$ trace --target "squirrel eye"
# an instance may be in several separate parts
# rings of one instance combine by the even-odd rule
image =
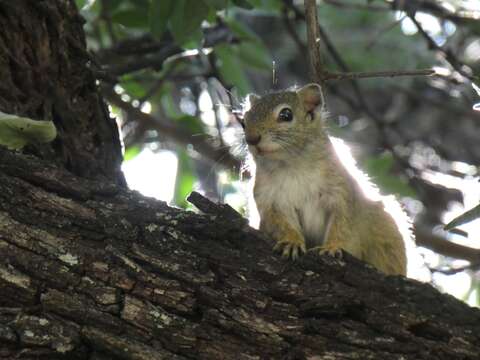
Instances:
[[[288,122],[293,120],[293,114],[291,109],[287,108],[283,108],[279,113],[278,118],[279,121],[284,121]]]

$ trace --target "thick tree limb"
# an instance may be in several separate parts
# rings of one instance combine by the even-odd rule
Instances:
[[[203,215],[168,207],[165,203],[146,198],[112,184],[81,179],[37,159],[0,149],[0,306],[0,357],[11,359],[91,359],[94,352],[96,359],[294,359],[334,358],[339,359],[477,359],[480,351],[480,312],[449,296],[442,295],[430,286],[399,277],[384,276],[347,255],[344,262],[311,254],[294,263],[283,260],[272,252],[271,245],[256,231],[245,225],[245,220],[228,208],[218,206],[194,194],[191,200],[208,213]]]

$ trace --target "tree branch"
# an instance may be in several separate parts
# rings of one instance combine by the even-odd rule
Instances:
[[[107,70],[111,75],[118,76],[148,68],[156,70],[160,70],[166,60],[173,56],[182,54],[185,51],[171,40],[157,41],[148,36],[144,36],[136,39],[128,39],[115,45],[111,48],[102,50],[96,56],[104,63],[109,63],[111,59],[118,59],[118,55],[131,56],[135,57],[123,63],[107,65]],[[228,28],[224,24],[204,31],[203,48],[209,48],[221,43],[234,43],[239,41]],[[144,55],[139,58],[138,55]]]
[[[338,73],[332,72],[327,72],[325,76],[325,81],[334,80],[356,79],[365,78],[391,77],[412,76],[430,76],[435,75],[435,71],[431,69],[425,69],[423,70],[396,70],[382,71],[360,72],[347,72],[349,73],[342,72]]]
[[[364,4],[352,3],[339,0],[323,0],[325,4],[326,4],[342,8],[361,10],[376,11],[388,11],[392,10],[389,7],[377,5],[369,4]]]
[[[295,262],[288,262],[272,253],[271,244],[259,232],[248,227],[245,220],[228,207],[214,204],[194,193],[190,199],[207,214],[181,210],[107,182],[89,181],[35,157],[0,149],[0,355],[5,359],[168,359],[176,360],[195,359],[228,360],[251,359],[400,359],[477,360],[480,349],[480,311],[435,290],[432,286],[398,276],[386,276],[345,253],[342,261],[310,253]]]
[[[474,21],[478,22],[478,18],[480,17],[480,11],[452,12],[435,0],[418,0],[396,1],[387,1],[383,0],[391,6],[392,10],[399,11],[404,11],[407,13],[414,13],[417,11],[428,13],[437,17],[451,21],[455,23],[462,23],[470,21]]]
[[[419,225],[415,225],[415,236],[417,245],[425,247],[432,250],[437,253],[446,256],[458,259],[463,259],[475,264],[480,262],[480,249],[475,249],[454,243],[441,236],[432,233],[431,229],[427,229],[425,226]]]
[[[415,25],[417,29],[421,35],[426,41],[429,48],[436,51],[440,53],[451,66],[460,74],[471,81],[473,81],[474,77],[462,68],[467,67],[463,63],[459,61],[455,55],[449,50],[445,50],[437,44],[433,38],[425,31],[419,22],[415,19],[415,13],[406,13],[409,18]]]
[[[240,169],[240,161],[231,155],[228,149],[222,148],[216,148],[207,142],[207,135],[203,136],[197,136],[200,134],[193,134],[165,120],[156,118],[148,114],[141,111],[133,106],[129,103],[122,100],[120,96],[114,92],[111,88],[103,87],[102,92],[106,99],[114,105],[120,108],[136,119],[147,127],[158,131],[158,133],[168,138],[181,145],[186,146],[191,144],[195,150],[206,158],[217,164],[217,163],[230,170],[237,171]]]
[[[322,58],[320,50],[319,33],[316,0],[305,0],[305,16],[307,28],[307,38],[311,68],[314,81],[320,84],[323,84],[325,75],[325,70],[323,66]]]
[[[316,0],[305,0],[305,20],[307,24],[307,37],[310,63],[312,67],[313,76],[316,82],[321,84],[329,80],[346,80],[380,77],[418,76],[430,76],[435,74],[434,70],[427,69],[421,70],[392,70],[363,72],[349,72],[337,73],[326,70],[323,63],[320,50],[320,35],[327,46],[329,51],[336,62],[343,71],[348,71],[347,66],[323,30],[318,23]],[[294,7],[293,3],[287,1],[286,3],[290,8]],[[357,87],[356,93],[359,91]]]

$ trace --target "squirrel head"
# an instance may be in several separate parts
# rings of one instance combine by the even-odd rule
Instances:
[[[261,97],[252,94],[248,96],[249,110],[245,112],[243,125],[245,133],[245,139],[254,158],[285,159],[301,155],[304,148],[310,143],[317,140],[323,128],[323,94],[320,86],[316,84],[309,84],[295,91],[284,91],[265,95]]]

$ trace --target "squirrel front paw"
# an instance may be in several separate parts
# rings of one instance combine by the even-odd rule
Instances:
[[[343,255],[342,249],[338,244],[334,244],[330,243],[331,244],[325,244],[321,246],[317,246],[309,249],[309,251],[317,251],[321,255],[328,255],[337,259],[342,259]]]
[[[302,235],[294,231],[290,231],[286,234],[282,234],[284,235],[279,239],[274,247],[274,251],[280,251],[283,257],[290,258],[295,261],[301,254],[306,252],[306,247],[305,240]]]

